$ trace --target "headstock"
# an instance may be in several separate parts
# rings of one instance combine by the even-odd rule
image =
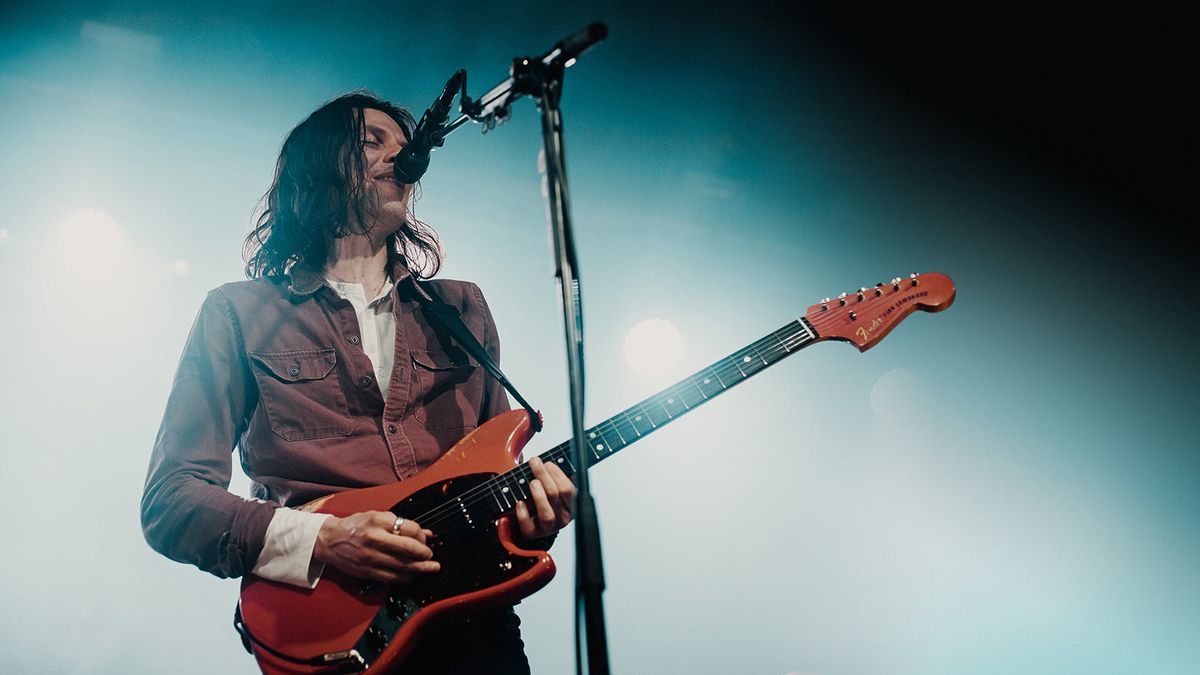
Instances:
[[[917,309],[930,312],[942,311],[951,305],[955,297],[955,289],[949,277],[939,273],[911,274],[907,279],[897,278],[870,288],[862,288],[853,293],[843,293],[836,298],[825,298],[822,302],[810,307],[804,317],[816,331],[818,340],[837,339],[853,343],[862,351],[866,351],[889,333],[894,326]]]

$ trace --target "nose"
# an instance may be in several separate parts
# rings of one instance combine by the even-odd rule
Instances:
[[[386,149],[383,159],[384,163],[393,164],[397,155],[402,150],[403,146],[398,143],[389,143]]]

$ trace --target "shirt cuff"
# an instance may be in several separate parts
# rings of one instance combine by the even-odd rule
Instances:
[[[275,510],[266,532],[263,548],[252,571],[256,575],[265,579],[307,588],[315,588],[325,565],[312,559],[312,555],[319,530],[330,514],[318,514],[286,508],[280,508]]]

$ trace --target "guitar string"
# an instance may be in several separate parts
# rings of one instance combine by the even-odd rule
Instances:
[[[737,384],[792,353],[795,347],[803,347],[814,340],[808,332],[798,319],[709,366],[594,427],[591,431],[600,435],[608,449],[607,455],[602,455],[589,448],[597,462],[630,444],[621,432],[620,416],[626,419],[629,431],[634,432],[636,439],[643,435],[628,418],[631,411],[640,408],[651,422],[649,433],[674,419],[661,399],[673,390],[683,404],[685,413],[695,406],[688,406],[680,388],[689,383],[701,392],[702,398],[694,404],[698,406],[709,399],[695,379],[703,374],[714,373],[723,387],[713,392],[718,395],[729,388],[724,383],[727,379]],[[495,493],[495,487],[502,481],[516,480],[518,485],[526,485],[532,469],[526,463],[506,472],[492,477],[466,491],[454,500],[441,504],[417,518],[423,527],[433,527],[447,521],[469,525],[468,521],[458,519],[459,514],[479,505],[489,497],[499,506],[501,500]],[[848,301],[846,305],[837,307],[828,313],[809,314],[802,317],[814,328],[825,328],[845,313],[837,311],[852,306],[853,301]],[[747,374],[737,363],[736,357],[748,358],[753,354],[761,359],[764,355],[763,347],[766,348],[764,363]],[[655,401],[664,408],[669,418],[655,425],[645,405]],[[605,436],[605,425],[621,439],[623,444],[615,450]],[[543,453],[544,457],[554,460],[570,444],[563,444]],[[888,294],[858,301],[858,306],[873,305]],[[512,509],[507,505],[508,497],[505,493],[505,507],[500,514]],[[798,325],[805,334],[792,330],[792,324]],[[772,338],[779,346],[768,344]],[[900,290],[894,290],[890,295],[898,294]]]
[[[797,332],[793,327],[799,321],[794,321],[672,386],[599,424],[591,430],[603,438],[605,433],[614,431],[623,439],[617,417],[627,417],[630,412],[640,407],[647,416],[645,405],[657,399],[659,404],[665,405],[661,399],[675,389],[677,398],[684,400],[679,388],[691,382],[703,396],[692,406],[684,405],[684,413],[708,400],[696,379],[706,373],[714,373],[723,387],[713,393],[718,395],[728,388],[723,382],[730,381],[737,384],[804,346],[813,340],[804,332]],[[469,524],[461,515],[485,501],[495,501],[498,507],[501,500],[495,493],[496,485],[514,479],[523,487],[531,472],[527,462],[506,472],[492,477],[466,491],[453,500],[444,503],[417,517],[416,521],[423,527],[431,529],[448,521]],[[747,374],[734,360],[738,356],[748,357],[752,354],[769,357]],[[554,461],[564,448],[562,444],[543,454]],[[675,418],[668,413],[668,418],[657,425],[652,422],[647,434]],[[626,442],[614,451],[606,441],[609,456],[631,443]],[[590,447],[595,461],[599,461],[603,456]],[[633,423],[629,422],[629,430],[641,435]],[[760,345],[773,339],[778,345]],[[506,512],[513,507],[506,507],[501,513]]]
[[[422,527],[434,528],[439,527],[449,519],[451,523],[469,525],[468,521],[460,516],[465,515],[484,502],[495,501],[498,507],[501,501],[495,490],[498,484],[516,482],[521,488],[528,483],[520,482],[529,479],[531,472],[527,464],[523,464],[509,471],[491,478],[477,486],[471,488],[454,500],[445,503],[416,518]],[[540,455],[544,459],[548,459],[553,462],[561,455],[564,459],[570,444],[562,444]],[[733,381],[735,371],[744,379],[759,371],[744,375],[738,367],[724,366],[725,381]],[[602,435],[619,428],[609,419],[592,429]],[[505,506],[499,513],[506,513],[512,506],[507,504],[509,497],[505,494]],[[589,448],[592,452],[593,459],[598,461],[604,456]],[[804,342],[800,340],[790,345],[786,353],[791,353],[792,348]],[[609,449],[608,456],[625,446],[621,446],[615,450]],[[669,417],[658,425],[659,427],[673,419]],[[704,402],[702,398],[696,405]],[[529,499],[527,494],[522,500]],[[647,433],[657,428],[652,427]],[[766,369],[762,365],[759,370]],[[631,429],[637,428],[630,424]]]
[[[607,442],[609,456],[632,443],[624,440],[619,418],[624,417],[629,430],[636,435],[635,439],[642,436],[636,425],[628,420],[630,412],[638,408],[647,413],[645,404],[654,398],[666,410],[665,404],[660,400],[674,389],[682,402],[684,397],[679,389],[689,383],[700,391],[703,399],[696,401],[697,406],[713,397],[705,394],[695,379],[708,372],[717,375],[722,388],[713,392],[718,395],[728,388],[724,383],[727,379],[737,383],[741,382],[792,353],[794,347],[803,347],[815,338],[792,329],[792,324],[796,324],[803,329],[803,324],[797,319],[772,333],[733,353],[706,369],[701,370],[657,394],[595,426],[592,431]],[[518,485],[525,485],[531,471],[526,463],[491,478],[458,496],[454,502],[446,502],[421,515],[418,520],[424,526],[432,527],[452,518],[451,525],[460,522],[469,526],[469,521],[457,519],[458,514],[464,510],[478,506],[490,496],[500,507],[500,499],[493,490],[499,482],[516,479]],[[764,364],[756,367],[748,374],[735,362],[740,353],[744,358],[749,357],[751,352],[762,359],[763,353],[762,347],[766,347],[766,356],[773,360],[763,359]],[[825,315],[804,315],[812,327],[825,327],[839,317],[836,310]],[[614,451],[605,436],[605,432],[616,431],[623,444]],[[564,446],[558,446],[539,456],[553,461],[556,454],[563,454]],[[653,424],[647,433],[652,432],[662,425],[672,422],[673,416],[667,411],[667,419],[657,425]],[[859,301],[859,303],[873,304],[885,295],[877,295],[877,297]],[[598,454],[592,449],[593,459],[598,462],[607,455]],[[505,513],[513,507],[508,506],[508,495],[505,495],[505,506],[499,513]],[[771,339],[779,342],[780,346],[764,345]],[[688,412],[692,406],[684,405],[684,413]],[[742,380],[734,378],[734,371]],[[899,291],[893,291],[893,295]]]
[[[519,485],[524,485],[520,481],[529,477],[530,471],[527,464],[523,464],[507,472],[494,476],[478,486],[474,486],[452,501],[444,503],[417,518],[422,527],[428,527],[445,522],[447,517],[453,517],[453,522],[466,522],[457,518],[466,509],[480,505],[481,500],[491,497],[499,506],[501,501],[495,494],[495,486],[502,481],[507,482],[515,478]],[[773,338],[780,343],[780,347],[770,346],[765,354],[777,361],[812,339],[791,329],[792,322],[757,342],[719,361],[720,372],[714,366],[699,372],[651,398],[663,398],[672,388],[676,389],[690,381],[698,388],[695,378],[707,371],[717,373],[719,379],[740,382],[734,375],[735,371],[744,380],[775,362],[766,362],[748,375],[738,366],[730,363],[734,356],[754,350],[755,345]],[[645,411],[646,400],[591,429],[604,438],[604,433],[614,431],[623,438],[616,420],[618,416],[628,417],[628,413],[638,407]],[[544,455],[553,461],[556,455],[564,454],[566,443],[547,451]],[[594,449],[590,449],[596,462],[603,458]],[[659,427],[674,418],[668,414],[668,419],[658,425]],[[629,429],[636,432],[636,426],[630,422]],[[716,390],[717,395],[729,387],[723,386],[722,390]],[[501,512],[505,512],[513,507],[507,505]],[[702,398],[696,406],[708,399]],[[657,428],[653,425],[647,434]],[[779,356],[781,346],[784,353]],[[608,454],[616,452],[610,448]],[[685,405],[684,413],[690,408]],[[720,378],[721,373],[727,377]]]
[[[650,433],[674,419],[662,399],[673,390],[684,406],[683,414],[710,399],[695,379],[706,373],[716,374],[722,388],[713,392],[718,395],[729,388],[724,383],[727,379],[737,384],[778,361],[819,338],[810,336],[801,321],[798,319],[709,366],[594,427],[591,431],[603,439],[608,448],[607,456],[590,449],[596,462],[631,444],[622,434],[619,418],[625,418],[629,429],[639,438],[642,434],[628,417],[631,411],[640,408],[651,421]],[[449,518],[453,518],[443,534],[454,535],[464,527],[471,528],[469,520],[457,518],[459,512],[478,506],[489,496],[500,507],[500,500],[495,493],[495,484],[515,478],[523,485],[531,473],[527,463],[489,479],[465,492],[455,500],[460,505],[457,511],[451,503],[446,503],[421,516],[418,522],[426,521],[439,526]],[[803,316],[813,328],[826,327],[839,318],[838,310],[850,306],[851,302],[827,314]],[[669,417],[659,424],[654,424],[645,405],[653,401],[662,406]],[[680,388],[690,383],[701,393],[702,398],[692,406],[688,406]],[[752,354],[763,360],[763,366],[756,365],[748,374],[738,365],[736,357],[749,358]],[[555,461],[555,455],[562,455],[569,444],[562,444],[539,456]],[[617,433],[623,444],[614,450],[605,435],[605,431]],[[885,296],[881,295],[858,302],[869,306]],[[511,509],[506,495],[501,515]],[[803,333],[791,329],[793,324],[799,326]],[[772,339],[780,345],[769,344]]]
[[[661,399],[673,389],[677,390],[676,394],[681,400],[685,399],[677,389],[690,381],[704,395],[695,379],[705,372],[714,372],[720,382],[728,380],[736,383],[741,381],[734,377],[735,371],[743,380],[774,363],[765,363],[748,375],[734,362],[734,357],[753,350],[758,343],[769,342],[773,337],[776,342],[780,343],[780,347],[770,346],[766,354],[774,359],[782,346],[784,353],[777,358],[782,358],[793,351],[796,346],[802,345],[811,338],[794,330],[792,326],[798,322],[793,321],[745,348],[726,357],[715,364],[689,377],[659,393],[618,414],[627,418],[630,411],[641,408],[644,414],[649,414],[644,405],[654,399]],[[426,522],[440,522],[443,516],[457,516],[463,510],[463,499],[471,499],[471,506],[478,504],[478,497],[493,496],[494,484],[506,477],[526,478],[527,463],[502,474],[492,477],[483,483],[470,489],[452,501],[444,503],[417,518],[422,527],[427,527]],[[607,424],[610,431],[616,430],[619,436],[623,437],[617,424],[613,421],[616,416],[594,427],[591,431],[598,433],[603,437],[604,431],[600,428]],[[714,391],[717,395],[729,387],[722,384],[722,389]],[[629,421],[629,429],[636,432],[636,425]],[[601,456],[591,449],[596,461],[600,460]],[[668,419],[657,426],[667,423],[674,418],[668,414]],[[696,405],[703,403],[707,398],[702,398]],[[652,423],[652,427],[647,433],[654,430],[656,426]],[[690,408],[685,405],[684,413]],[[717,371],[718,367],[724,370]]]

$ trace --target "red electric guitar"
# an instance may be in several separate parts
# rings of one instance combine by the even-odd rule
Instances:
[[[388,673],[402,665],[425,624],[466,609],[511,605],[548,584],[556,568],[547,552],[523,550],[514,544],[509,513],[518,501],[528,498],[529,467],[515,460],[533,434],[529,414],[519,409],[499,415],[466,436],[426,471],[399,483],[336,493],[304,505],[305,510],[344,516],[368,510],[389,510],[437,533],[431,545],[442,571],[412,584],[392,586],[367,583],[327,566],[316,589],[309,590],[248,576],[243,580],[240,603],[241,629],[249,639],[263,673],[355,672],[367,667]],[[846,340],[865,352],[915,309],[934,312],[949,308],[955,297],[954,285],[946,275],[931,273],[895,280],[813,305],[805,315],[689,377],[588,430],[590,467],[802,348],[824,340]],[[565,442],[539,456],[572,475],[570,444]]]

